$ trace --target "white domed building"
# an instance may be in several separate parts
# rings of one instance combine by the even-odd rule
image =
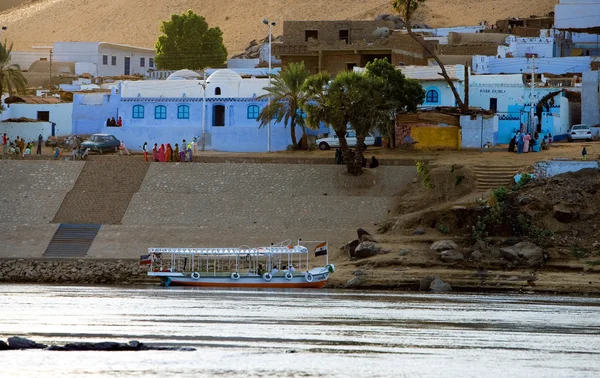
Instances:
[[[86,96],[77,94],[74,99],[73,124],[73,132],[78,134],[103,133],[113,134],[134,149],[146,142],[150,145],[169,143],[173,146],[185,139],[189,141],[194,137],[198,138],[199,150],[204,134],[204,147],[208,150],[239,152],[263,152],[268,150],[268,126],[259,128],[258,115],[267,104],[267,100],[261,100],[257,98],[267,92],[263,89],[268,86],[268,78],[243,78],[233,70],[223,69],[214,72],[204,82],[202,75],[190,70],[182,70],[174,72],[165,80],[139,81],[125,81],[121,83],[120,88],[109,95]],[[282,124],[271,123],[271,151],[284,150],[291,142],[289,129]],[[122,119],[122,127],[104,127],[106,118]],[[296,134],[301,137],[302,131],[297,127]]]

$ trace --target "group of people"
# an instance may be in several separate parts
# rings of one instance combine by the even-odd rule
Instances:
[[[34,147],[34,142],[26,142],[25,139],[18,136],[12,141],[4,132],[1,139],[2,151],[6,159],[9,154],[15,158],[20,158],[25,159],[29,155],[31,155]],[[43,142],[43,138],[41,133],[38,138],[38,141],[36,154],[39,155],[41,154],[41,147]]]
[[[151,150],[152,156],[152,162],[192,162],[193,154],[197,153],[197,146],[198,138],[193,136],[193,139],[188,142],[184,139],[182,141],[181,146],[176,142],[173,148],[170,143],[158,145],[156,142]],[[149,161],[148,143],[146,141],[142,147],[144,155],[145,161]]]
[[[84,149],[80,146],[74,146],[72,150],[71,159],[74,160],[87,160],[87,158],[89,154],[90,149],[89,147]],[[54,159],[57,159],[61,157],[61,153],[60,148],[56,147],[54,155]]]
[[[364,157],[363,158],[362,163],[362,167],[365,168],[375,168],[379,166],[379,163],[375,156],[371,156],[373,157],[369,160]],[[335,152],[335,158],[336,164],[340,165],[344,165],[344,161],[343,154],[340,148],[338,147]],[[352,149],[350,149],[349,152],[352,153]]]
[[[118,120],[115,120],[115,119],[113,116],[111,120],[111,118],[108,118],[106,122],[106,126],[113,127],[122,127],[122,121],[121,117],[118,117]]]
[[[552,134],[550,133],[542,138],[541,139],[537,131],[532,138],[531,134],[525,132],[517,131],[509,143],[508,152],[515,152],[519,154],[523,153],[534,152],[540,152],[541,150],[545,150],[549,148],[548,146],[552,143]]]
[[[273,263],[273,266],[270,272],[271,275],[274,275],[280,272],[295,272],[295,269],[292,263],[289,266],[281,265],[281,269],[278,269],[277,265]],[[261,276],[265,273],[267,273],[267,271],[262,263],[259,263],[257,271],[257,274]]]

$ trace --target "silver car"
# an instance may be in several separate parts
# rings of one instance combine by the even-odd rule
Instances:
[[[340,146],[339,140],[338,136],[333,132],[330,137],[318,139],[316,143],[321,150],[327,150],[333,147],[335,148]],[[354,130],[348,130],[345,137],[349,147],[355,147],[357,142],[356,134]],[[364,142],[366,146],[371,146],[375,145],[375,139],[373,135],[369,134],[365,138]]]
[[[584,124],[576,124],[571,127],[568,134],[568,141],[571,142],[575,140],[583,140],[592,141],[592,133],[591,129],[588,125]]]

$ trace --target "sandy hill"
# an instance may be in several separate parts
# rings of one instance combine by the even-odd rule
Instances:
[[[281,22],[287,20],[373,19],[378,14],[391,12],[391,0],[324,0],[306,1],[246,0],[80,0],[2,0],[0,8],[0,22],[10,28],[3,36],[14,42],[17,49],[28,50],[35,45],[46,45],[56,41],[102,41],[152,47],[158,35],[160,22],[169,18],[172,13],[181,13],[190,9],[204,16],[211,26],[219,26],[223,30],[226,45],[231,55],[242,50],[252,39],[265,37],[267,28],[261,22],[264,17],[280,22],[274,32],[279,35],[282,31]],[[552,10],[557,0],[538,0],[535,5],[531,1],[513,0],[430,0],[419,15],[419,19],[433,26],[467,25],[476,24],[483,20],[493,21],[510,16],[525,17],[534,14],[542,15]]]

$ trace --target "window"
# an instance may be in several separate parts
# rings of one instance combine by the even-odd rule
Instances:
[[[349,31],[347,30],[339,30],[339,39],[340,41],[344,41],[345,43],[349,43]]]
[[[160,105],[155,107],[155,119],[166,119],[167,117],[167,110],[166,106]]]
[[[221,89],[220,87],[216,87],[215,90],[215,95],[221,95]]]
[[[140,59],[140,67],[145,67],[145,59],[146,58],[142,57]]]
[[[152,68],[154,67],[154,60],[153,58],[149,58],[149,67]]]
[[[189,119],[189,106],[185,105],[181,105],[179,106],[178,107],[177,118],[180,119]]]
[[[305,42],[307,42],[311,39],[318,40],[318,30],[305,30]]]
[[[111,64],[112,66],[116,66],[117,64],[117,58],[116,56],[112,56],[111,59]]]
[[[49,122],[50,120],[50,112],[48,111],[37,111],[37,120],[41,121],[45,121]]]
[[[103,55],[102,58],[102,64],[104,65],[108,65],[108,57],[107,55]]]
[[[254,105],[250,105],[247,109],[247,118],[250,119],[257,119],[259,115],[259,106]]]
[[[439,101],[439,95],[437,91],[435,90],[428,90],[426,93],[426,102],[429,103],[438,103]]]
[[[346,70],[349,71],[353,71],[354,67],[358,66],[357,65],[357,63],[346,63]]]
[[[225,106],[221,105],[215,105],[213,108],[213,126],[225,126]]]
[[[143,119],[144,117],[144,107],[141,105],[135,105],[133,108],[132,118],[137,119]]]

